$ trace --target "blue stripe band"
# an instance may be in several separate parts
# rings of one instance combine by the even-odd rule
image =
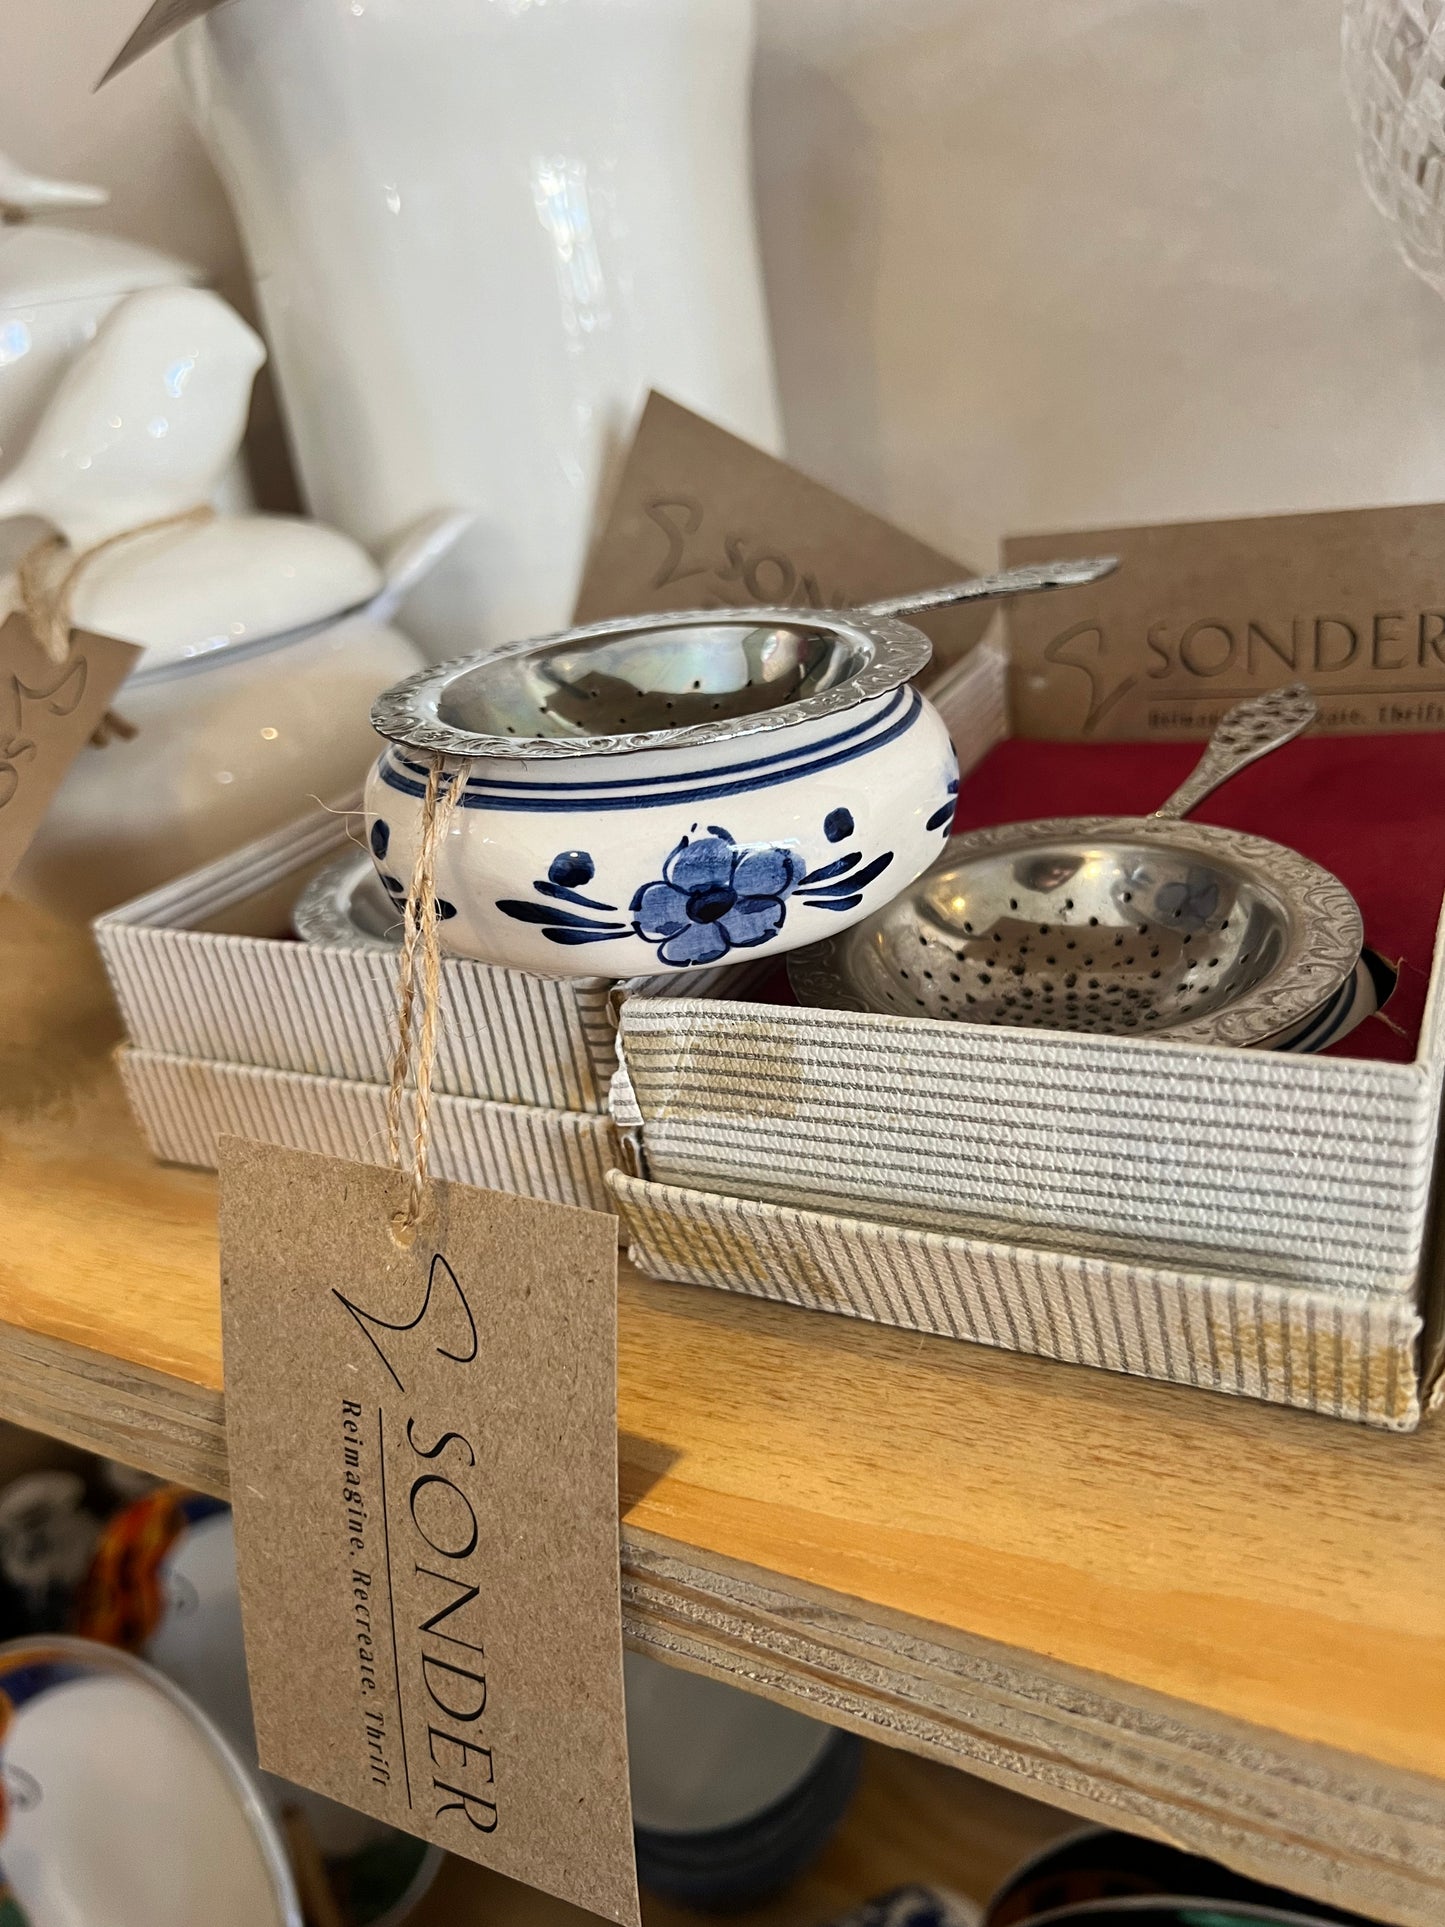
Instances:
[[[732,777],[733,771],[707,772],[694,779],[695,786],[662,794],[578,795],[579,790],[622,787],[621,781],[595,785],[569,784],[507,784],[507,794],[494,793],[500,787],[485,779],[473,779],[459,801],[460,808],[575,813],[699,804],[787,782],[844,764],[894,741],[912,727],[922,710],[922,699],[915,690],[900,690],[883,715],[814,747],[814,759],[783,768],[762,768],[785,760],[780,755],[733,766],[735,771],[760,770],[758,774],[717,782],[718,777]],[[404,773],[419,767],[387,755],[380,768],[381,780],[390,788],[419,799],[425,794],[425,781]],[[860,741],[849,740],[886,721],[906,698],[906,709],[891,725]],[[640,778],[634,787],[670,781],[677,778]]]

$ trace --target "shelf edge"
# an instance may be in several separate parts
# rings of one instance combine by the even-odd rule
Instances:
[[[621,1530],[624,1637],[661,1660],[716,1677],[889,1744],[972,1772],[1094,1821],[1122,1826],[1214,1857],[1248,1874],[1404,1927],[1436,1927],[1445,1913],[1445,1784],[1228,1719],[1143,1689],[754,1570],[627,1525]],[[10,1324],[0,1323],[0,1413],[19,1424],[224,1498],[228,1494],[223,1393]]]

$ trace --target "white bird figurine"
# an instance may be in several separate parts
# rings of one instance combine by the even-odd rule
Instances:
[[[127,297],[103,320],[95,339],[66,372],[16,463],[0,481],[0,518],[35,515],[51,523],[78,552],[116,534],[208,503],[241,442],[254,375],[266,358],[261,339],[221,298],[203,289],[168,286],[142,290]]]
[[[21,216],[47,209],[89,207],[104,205],[109,197],[105,189],[95,186],[51,179],[36,175],[22,168],[4,153],[0,153],[0,209],[4,214]]]

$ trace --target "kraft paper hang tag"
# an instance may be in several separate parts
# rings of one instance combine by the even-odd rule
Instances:
[[[82,753],[116,693],[142,653],[135,645],[79,629],[73,632],[66,662],[57,665],[39,646],[24,615],[14,614],[0,626],[0,892],[8,886],[72,762]]]
[[[227,1431],[247,1660],[261,1761],[271,1771],[629,1927],[638,1922],[622,1681],[616,1433],[616,1221],[609,1215],[432,1181],[411,1246],[400,1250],[389,1228],[408,1191],[401,1173],[233,1138],[220,1142],[222,1303]]]
[[[1305,680],[1317,695],[1326,734],[1429,730],[1445,728],[1445,505],[1423,505],[1011,538],[1004,547],[1009,565],[1074,553],[1115,553],[1122,559],[1118,572],[1086,587],[1020,599],[1009,608],[1014,733],[1035,738],[1115,740],[1206,736],[1229,703],[1295,679]]]
[[[603,527],[589,557],[573,615],[578,623],[658,610],[760,605],[842,608],[967,577],[972,571],[770,455],[654,391],[647,401]],[[961,658],[985,632],[992,610],[940,610],[912,620],[933,639],[939,669]]]
[[[130,35],[97,84],[97,91],[118,74],[190,22],[214,10],[224,0],[156,0]]]

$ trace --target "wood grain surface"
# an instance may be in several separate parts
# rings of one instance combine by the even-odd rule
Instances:
[[[840,1918],[865,1901],[907,1884],[929,1884],[981,1905],[1010,1872],[1046,1844],[1072,1830],[1075,1824],[1049,1807],[948,1768],[875,1746],[867,1749],[858,1791],[841,1827],[817,1861],[782,1893],[762,1904],[728,1916],[730,1927],[810,1927]],[[408,1927],[590,1927],[596,1917],[459,1860],[449,1858],[427,1900],[408,1921]],[[681,1908],[642,1891],[643,1927],[699,1927],[718,1918]]]
[[[1397,1438],[1319,1418],[641,1279],[623,1267],[620,1366],[621,1476],[629,1634],[638,1644],[996,1778],[1039,1788],[1060,1805],[1190,1841],[1252,1870],[1413,1923],[1445,1918],[1445,1427]],[[88,939],[9,905],[0,914],[0,1127],[0,1412],[218,1491],[225,1476],[213,1179],[150,1162],[108,1062],[118,1025]]]

